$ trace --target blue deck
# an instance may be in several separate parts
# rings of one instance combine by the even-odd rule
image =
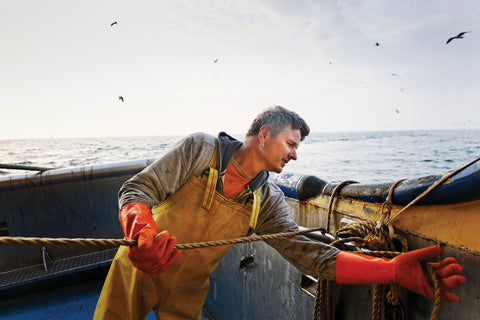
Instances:
[[[18,298],[0,301],[0,319],[5,320],[21,320],[25,319],[48,320],[57,319],[92,320],[96,305],[103,283],[103,279],[77,283],[62,287],[38,292],[26,295]],[[146,319],[155,320],[154,314],[150,313]]]
[[[0,301],[0,319],[5,320],[29,320],[33,319],[40,320],[51,320],[55,319],[76,320],[92,320],[96,305],[103,283],[103,279],[97,279],[80,283],[76,283],[69,285],[41,291],[10,299]],[[146,319],[151,320],[156,320],[152,311]]]

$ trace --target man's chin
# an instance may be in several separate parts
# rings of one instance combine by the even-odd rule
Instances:
[[[281,168],[276,168],[272,171],[276,173],[281,173],[283,169],[283,167],[279,167]]]

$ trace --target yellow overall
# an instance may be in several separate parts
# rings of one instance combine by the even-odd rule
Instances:
[[[231,246],[219,246],[217,247],[183,250],[176,262],[165,272],[152,277],[133,267],[127,256],[128,247],[120,247],[111,266],[95,310],[94,319],[144,319],[153,308],[158,319],[201,319],[201,310],[209,290],[209,276],[216,268],[220,259]],[[247,205],[236,203],[226,198],[215,190],[219,172],[215,169],[218,149],[209,164],[209,173],[199,177],[193,177],[178,191],[152,211],[159,232],[166,229],[177,238],[177,243],[189,243],[234,238],[248,235],[249,227],[255,225],[259,208],[259,194],[255,191],[253,205],[250,201]]]

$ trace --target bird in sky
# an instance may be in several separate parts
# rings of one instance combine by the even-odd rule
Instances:
[[[216,59],[212,62],[217,63],[218,61],[218,59]]]
[[[396,113],[400,113],[401,112],[397,109],[395,109]]]
[[[456,36],[450,38],[446,41],[446,45],[447,44],[453,40],[454,39],[463,39],[464,34],[471,32],[472,31],[465,31],[467,32],[462,32],[460,33]]]
[[[378,46],[381,45],[377,42],[376,41],[375,46]]]
[[[111,23],[111,26],[113,26],[119,23],[117,21],[113,21],[115,22]]]
[[[118,99],[122,102],[124,102],[124,98],[121,96],[119,96]]]

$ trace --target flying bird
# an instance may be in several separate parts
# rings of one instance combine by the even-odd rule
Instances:
[[[396,113],[400,113],[401,112],[397,109],[395,109]]]
[[[376,41],[375,46],[378,46],[381,45],[377,42]]]
[[[113,26],[119,23],[117,21],[113,21],[115,22],[111,23],[111,26]]]
[[[124,102],[124,98],[121,96],[119,96],[118,99],[122,102]]]
[[[453,40],[454,39],[462,39],[464,38],[463,35],[472,31],[465,31],[467,32],[462,32],[460,33],[456,36],[450,38],[446,41],[446,45],[447,44]]]
[[[216,59],[212,62],[217,63],[218,61],[218,59]]]

